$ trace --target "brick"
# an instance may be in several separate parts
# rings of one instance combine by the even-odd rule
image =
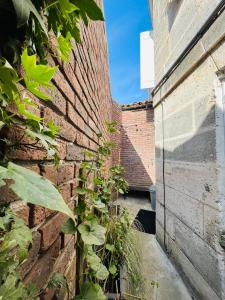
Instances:
[[[48,279],[54,268],[55,261],[59,254],[60,250],[61,241],[59,237],[49,249],[48,252],[44,253],[38,260],[33,267],[26,277],[25,276],[24,283],[27,285],[32,282],[36,285],[38,289],[39,289],[43,288],[46,284]]]
[[[18,201],[20,200],[18,196],[10,189],[10,185],[13,183],[12,180],[5,180],[6,185],[0,188],[0,203],[8,203],[16,201]]]
[[[79,161],[83,160],[84,156],[82,152],[84,150],[78,146],[74,144],[69,143],[68,145],[67,143],[67,150],[66,159],[70,161]]]
[[[85,123],[83,119],[78,113],[74,107],[69,103],[68,104],[68,116],[72,123],[78,127],[79,129],[83,131],[84,129]]]
[[[45,164],[47,165],[43,165],[41,166],[42,172],[42,176],[43,176],[49,180],[54,184],[57,185],[58,180],[58,176],[57,167],[53,164]]]
[[[28,255],[26,260],[21,266],[19,269],[20,275],[24,278],[26,274],[30,272],[30,271],[38,259],[38,253],[40,248],[41,238],[41,234],[38,232],[36,231],[32,233],[32,245],[30,249],[29,250]]]
[[[44,119],[46,123],[51,120],[54,120],[54,122],[59,128],[59,136],[68,141],[74,142],[76,139],[77,131],[65,118],[65,116],[59,115],[57,114],[49,108],[44,108]]]
[[[12,205],[10,205],[11,209],[16,213],[16,215],[24,221],[26,225],[29,225],[29,214],[30,210],[29,206],[25,204],[21,201],[17,201],[10,204]]]
[[[32,227],[36,227],[34,226],[38,225],[43,222],[46,217],[46,215],[45,208],[39,206],[31,205],[30,206],[30,226]]]
[[[57,153],[59,157],[59,159],[64,160],[66,157],[66,152],[67,146],[66,142],[62,141],[58,141],[58,149]]]
[[[72,264],[74,256],[75,256],[75,239],[73,238],[74,239],[70,239],[70,241],[65,248],[61,250],[59,255],[55,262],[54,268],[54,272],[53,273],[57,272],[61,274],[65,274],[66,271],[71,264]],[[47,288],[41,295],[41,300],[52,300],[54,295],[59,293],[59,289],[49,289]],[[62,299],[60,298],[56,297],[58,298],[56,299]]]
[[[46,223],[42,225],[39,229],[39,233],[40,232],[42,236],[41,247],[42,250],[47,250],[57,238],[59,235],[61,231],[61,225],[66,221],[68,217],[65,215],[61,213],[57,213],[57,214],[53,216],[53,217],[46,221]]]
[[[66,270],[68,267],[69,263],[75,252],[75,240],[74,235],[67,244],[66,247],[61,250],[60,254],[55,263],[54,270],[59,273],[64,274]]]
[[[72,190],[71,192],[72,186],[71,188],[71,183],[67,183],[69,184],[66,184],[59,186],[59,190],[65,202],[67,203],[70,201],[72,194]]]
[[[57,184],[61,184],[69,181],[73,179],[74,177],[74,165],[73,163],[69,163],[67,164],[62,164],[58,166],[58,167]]]
[[[121,162],[125,170],[125,178],[128,182],[129,187],[136,187],[148,189],[150,185],[155,184],[155,153],[154,130],[154,113],[153,109],[150,105],[145,108],[138,109],[138,104],[134,104],[134,110],[128,110],[124,106],[122,113],[122,128],[121,133],[122,137],[121,154]],[[114,153],[113,151],[113,159],[116,159],[117,151]],[[118,110],[114,111],[118,118]],[[119,136],[115,136],[116,140]]]
[[[105,129],[105,120],[119,118],[119,113],[114,115],[114,108],[111,97],[105,36],[103,29],[104,25],[90,23],[90,27],[81,26],[82,46],[75,45],[70,57],[70,61],[65,64],[58,57],[49,55],[47,59],[51,66],[59,65],[56,75],[52,81],[54,87],[52,89],[44,88],[45,92],[51,97],[51,101],[44,102],[34,98],[34,102],[38,105],[33,111],[42,117],[45,125],[51,118],[59,128],[57,139],[58,144],[59,166],[54,166],[53,157],[46,157],[46,149],[30,149],[21,147],[6,149],[6,157],[40,174],[52,182],[59,190],[70,208],[74,209],[78,198],[74,191],[78,183],[76,178],[79,174],[79,164],[84,158],[82,151],[87,148],[96,151],[98,146],[97,133],[102,132],[104,138],[109,139]],[[69,248],[74,237],[60,232],[60,226],[68,218],[62,214],[30,204],[25,207],[7,186],[0,189],[0,202],[11,202],[17,212],[31,228],[37,231],[27,260],[22,267],[21,272],[26,284],[32,281],[43,291],[39,298],[44,300],[57,298],[61,299],[65,298],[62,291],[46,289],[46,284],[50,275],[58,269],[64,272],[68,278],[72,290],[74,290],[75,276],[75,263],[76,259],[74,249]],[[19,128],[3,133],[14,143],[21,139],[24,131]],[[51,33],[51,45],[54,51],[56,44],[56,37]],[[22,141],[25,143],[33,143],[33,140],[25,136]],[[115,153],[115,160],[120,158],[119,151]],[[10,107],[11,111],[17,113],[16,107]],[[115,139],[120,138],[119,134]]]

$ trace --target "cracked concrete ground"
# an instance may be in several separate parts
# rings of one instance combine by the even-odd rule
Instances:
[[[142,275],[145,281],[145,292],[144,298],[125,297],[130,300],[135,299],[158,300],[190,300],[192,299],[188,292],[186,287],[181,278],[168,258],[158,243],[156,239],[155,235],[151,235],[146,233],[137,231],[138,242],[141,252],[141,260],[140,265],[142,269]],[[118,200],[119,204],[125,207],[127,207],[133,219],[135,218],[137,214],[140,209],[151,210],[151,205],[149,201],[146,197],[140,197],[140,195],[134,195],[125,198],[127,199],[122,199]],[[152,285],[151,283],[154,282],[158,284]]]

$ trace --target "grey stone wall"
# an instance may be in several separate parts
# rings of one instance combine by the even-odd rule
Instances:
[[[153,20],[155,36],[155,43],[156,55],[155,59],[156,63],[156,81],[158,81],[166,72],[177,57],[200,28],[209,16],[213,10],[220,2],[220,0],[175,0],[171,1],[165,0],[153,0]],[[176,1],[179,8],[174,15],[174,20],[171,20],[172,14],[171,10],[173,7],[176,11]],[[175,2],[174,6],[171,5]],[[181,1],[181,4],[177,3]],[[170,25],[172,21],[172,26]]]
[[[225,26],[225,13],[223,13],[203,38],[193,49],[189,55],[168,81],[154,97],[155,115],[156,166],[157,208],[157,238],[183,276],[191,290],[194,298],[208,300],[225,299],[225,283],[224,250],[219,243],[220,236],[225,228],[225,167],[224,114],[221,83],[216,73],[225,66],[225,44],[224,40]],[[159,81],[167,69],[175,60],[209,15],[220,1],[183,0],[170,31],[168,29],[168,20],[166,14],[168,1],[164,0],[153,1],[154,10],[153,10],[155,41],[156,80]]]

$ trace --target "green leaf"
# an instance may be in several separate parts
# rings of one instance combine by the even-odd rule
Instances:
[[[59,55],[62,60],[66,62],[68,62],[70,57],[70,54],[72,49],[71,40],[71,36],[70,32],[68,32],[65,38],[61,35],[57,38],[58,44]]]
[[[73,234],[77,231],[76,226],[76,224],[74,220],[70,218],[71,219],[68,219],[66,223],[61,226],[61,229],[63,233],[68,234]]]
[[[117,191],[121,194],[124,194],[124,191],[121,189],[120,189]]]
[[[0,256],[0,260],[6,256],[4,255],[8,255],[13,248],[17,249],[16,253],[16,257],[18,257],[20,262],[22,262],[25,258],[27,254],[30,243],[32,243],[32,237],[31,230],[25,225],[23,221],[16,216],[10,209],[6,209],[8,210],[5,210],[4,214],[0,219],[0,228],[3,230],[4,234],[1,238]],[[1,265],[1,268],[4,268],[6,266]]]
[[[89,268],[90,268],[95,272],[94,276],[98,279],[100,280],[104,280],[108,277],[109,273],[106,267],[102,264],[101,260],[92,249],[93,248],[90,248],[86,257],[87,263]]]
[[[87,150],[82,151],[82,153],[83,153],[85,157],[94,158],[96,157],[96,154],[86,149]]]
[[[94,253],[92,249],[91,248],[88,252],[88,253],[86,257],[86,258],[88,265],[92,270],[97,271],[99,267],[99,264],[101,264],[101,259]]]
[[[101,288],[98,284],[95,284],[91,282],[87,282],[82,285],[80,295],[77,296],[72,299],[75,300],[107,300],[107,299],[103,292]]]
[[[53,210],[61,212],[65,214],[74,219],[74,215],[70,208],[69,208],[56,188],[52,184],[51,182],[38,174],[30,170],[10,162],[9,161],[7,169],[0,166],[0,185],[6,179],[10,179],[14,181],[10,186],[10,188],[19,198],[25,202],[30,203],[44,207]]]
[[[75,190],[76,193],[80,195],[85,195],[87,193],[87,189],[85,188],[77,187]]]
[[[36,54],[29,56],[26,48],[23,52],[21,57],[21,61],[25,71],[25,75],[24,78],[26,85],[27,89],[33,93],[35,95],[44,100],[50,99],[48,98],[50,97],[40,91],[40,87],[44,86],[48,87],[52,87],[52,85],[50,82],[54,75],[57,69],[57,67],[51,67],[44,65],[41,64],[37,65],[36,60]]]
[[[88,245],[100,245],[104,244],[105,240],[105,236],[106,230],[104,227],[100,225],[95,222],[88,222],[84,224],[80,224],[78,227],[78,231],[80,232],[83,242]]]
[[[16,217],[14,217],[14,224],[12,224],[12,229],[6,234],[4,239],[4,243],[13,243],[13,240],[17,246],[18,244],[18,253],[20,261],[23,261],[25,258],[27,254],[28,247],[32,241],[32,234],[30,229],[26,226],[22,220]]]
[[[26,299],[26,290],[22,282],[19,281],[18,276],[17,276],[14,274],[9,274],[6,279],[4,283],[0,286],[0,299],[3,300],[13,300]]]
[[[106,207],[106,205],[104,203],[99,200],[100,201],[95,201],[93,202],[93,206],[99,209],[105,209]]]
[[[49,120],[51,121],[48,121],[47,125],[49,130],[50,130],[52,136],[55,137],[58,133],[60,127],[55,124],[53,119]]]
[[[115,275],[117,273],[117,269],[116,265],[112,264],[114,265],[110,265],[109,270],[110,274]]]
[[[100,264],[98,269],[95,274],[95,277],[99,280],[106,280],[109,275],[109,272],[106,267],[102,264]]]
[[[106,249],[111,252],[113,252],[115,250],[115,246],[111,244],[106,244]]]
[[[73,3],[80,9],[82,13],[87,15],[91,20],[99,20],[104,21],[104,19],[102,11],[99,7],[94,0],[81,0],[83,1],[77,0],[73,0]]]
[[[73,4],[68,0],[59,0],[59,2],[61,9],[64,14],[69,14],[75,11],[79,10],[79,8]]]
[[[36,132],[31,130],[32,129],[27,128],[25,131],[27,135],[33,138],[34,139],[39,139],[42,144],[47,151],[49,156],[53,156],[55,153],[55,149],[57,146],[58,145],[56,141],[51,137],[43,133]]]
[[[0,121],[0,131],[5,125],[6,124],[2,121]]]
[[[42,120],[41,119],[39,116],[35,115],[31,112],[28,109],[27,111],[27,106],[37,107],[37,105],[36,104],[32,102],[32,100],[28,98],[23,98],[21,101],[19,98],[15,100],[15,102],[17,106],[19,114],[25,117],[30,120],[33,120],[38,122]]]
[[[18,97],[18,90],[16,84],[18,80],[18,76],[16,72],[10,64],[3,58],[1,58],[0,61],[0,93],[6,96],[8,100],[12,100],[11,101],[15,98],[16,94]]]
[[[32,4],[31,0],[19,0],[21,1],[16,0],[12,0],[17,17],[17,27],[19,28],[23,26],[24,24],[28,22],[31,12],[35,16],[46,35],[48,35],[48,33],[43,20],[33,4]]]
[[[62,274],[58,273],[54,273],[51,277],[49,281],[47,286],[49,287],[47,288],[59,288],[63,287],[67,288],[67,283],[66,279]]]

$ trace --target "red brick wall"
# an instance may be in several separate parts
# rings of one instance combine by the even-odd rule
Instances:
[[[119,164],[121,159],[121,151],[122,135],[121,131],[122,127],[122,113],[121,106],[117,103],[114,101],[113,100],[112,115],[112,120],[116,121],[117,123],[117,131],[112,137],[112,141],[116,144],[116,148],[112,151],[112,164]]]
[[[122,145],[121,158],[122,164],[125,169],[125,177],[128,182],[130,188],[147,188],[155,182],[155,171],[154,128],[154,112],[152,108],[146,108],[130,110],[125,109],[122,113]]]
[[[113,118],[112,112],[115,107],[112,101],[109,78],[107,48],[104,22],[90,22],[88,28],[82,27],[82,43],[75,47],[68,64],[64,64],[57,60],[49,57],[50,65],[60,65],[53,81],[54,89],[48,92],[52,97],[52,102],[45,102],[44,106],[36,99],[38,106],[37,112],[46,120],[53,118],[60,127],[59,138],[58,137],[60,162],[59,166],[55,168],[50,158],[45,159],[45,153],[40,150],[21,149],[13,150],[7,153],[8,158],[13,160],[17,163],[31,169],[49,179],[58,187],[67,203],[73,208],[76,197],[73,190],[77,184],[76,178],[79,172],[79,166],[83,158],[82,149],[96,151],[98,144],[97,132],[101,132],[106,138],[105,121]],[[21,269],[21,273],[26,283],[34,281],[43,292],[40,297],[41,300],[51,299],[56,291],[44,290],[50,275],[54,272],[59,272],[66,275],[71,285],[70,289],[74,291],[74,285],[76,253],[74,246],[74,236],[64,236],[60,231],[60,226],[67,219],[64,215],[32,205],[24,206],[12,196],[12,207],[25,221],[33,229],[33,245],[29,253],[28,260]],[[10,132],[11,136],[18,140],[20,133]]]

